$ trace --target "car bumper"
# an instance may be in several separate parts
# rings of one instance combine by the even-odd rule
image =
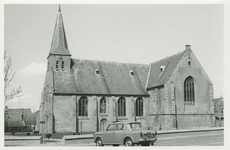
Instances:
[[[157,139],[156,136],[155,138],[144,139],[140,139],[138,140],[140,144],[141,143],[152,142],[154,143]]]

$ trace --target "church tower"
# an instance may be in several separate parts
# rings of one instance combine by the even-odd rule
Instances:
[[[44,84],[42,93],[41,94],[40,116],[40,121],[44,121],[44,124],[40,124],[40,132],[44,131],[46,133],[51,133],[54,131],[55,127],[55,119],[53,110],[54,96],[54,82],[53,84],[54,78],[54,74],[56,73],[60,73],[60,74],[71,71],[70,70],[71,64],[71,55],[68,49],[64,26],[61,10],[60,6],[59,4],[59,8],[55,24],[54,32],[50,50],[49,54],[47,58],[47,70]]]
[[[62,15],[60,6],[59,4],[59,8],[54,30],[53,37],[49,54],[47,58],[48,62],[47,61],[48,66],[47,68],[48,70],[65,71],[69,71],[70,69],[70,65],[71,55],[68,49],[64,26]]]

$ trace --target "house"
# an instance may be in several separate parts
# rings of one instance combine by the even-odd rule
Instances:
[[[222,96],[219,98],[217,98],[213,99],[214,103],[214,109],[216,120],[216,126],[224,126],[224,101]]]
[[[83,60],[71,57],[67,42],[61,10],[59,7],[56,23],[50,50],[47,59],[47,70],[43,88],[40,109],[40,121],[45,123],[40,125],[40,130],[46,133],[59,132],[66,132],[81,133],[101,131],[105,130],[106,124],[116,121],[138,121],[142,122],[144,128],[159,130],[211,127],[215,126],[215,118],[213,100],[213,86],[211,81],[191,49],[191,45],[186,45],[185,50],[180,51],[176,54],[158,61],[153,60],[153,63],[147,65],[143,64],[120,63],[114,62],[90,60]]]
[[[7,105],[5,108],[5,131],[10,131],[8,132],[14,131],[19,132],[32,131],[34,126],[35,126],[36,122],[35,123],[36,114],[31,112],[31,109],[22,109],[24,108],[18,109],[8,109]]]

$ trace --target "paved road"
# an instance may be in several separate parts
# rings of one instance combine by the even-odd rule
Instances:
[[[156,143],[155,142],[155,146],[224,146],[224,131],[210,131],[206,132],[198,132],[184,133],[176,134],[162,135],[158,135],[158,139]],[[89,144],[85,145],[86,144],[73,144],[67,146],[95,146],[94,142]]]
[[[163,137],[159,136],[158,140],[155,144],[155,146],[224,146],[224,131],[213,131],[211,132],[202,132],[182,134],[176,134],[172,135],[164,136]]]

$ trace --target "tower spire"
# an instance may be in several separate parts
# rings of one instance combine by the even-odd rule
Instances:
[[[59,3],[59,10],[57,11],[61,12],[61,8]]]
[[[56,20],[55,27],[53,35],[53,39],[52,40],[50,52],[48,58],[51,55],[60,55],[71,56],[70,52],[69,52],[66,38],[64,26],[61,10],[60,3],[59,6],[57,17]]]

